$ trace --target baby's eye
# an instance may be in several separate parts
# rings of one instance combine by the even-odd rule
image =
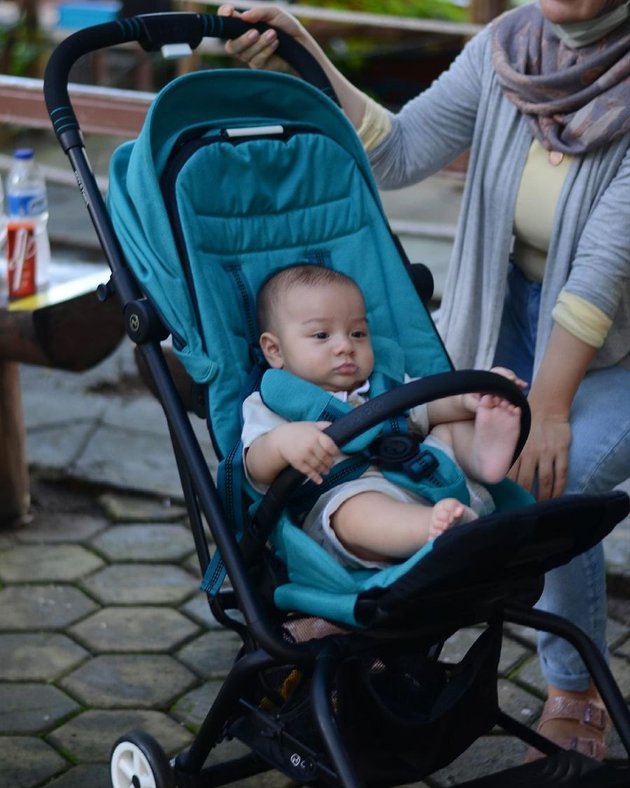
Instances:
[[[327,339],[329,336],[328,332],[322,331],[320,331],[313,334],[313,337],[317,339],[322,340]]]
[[[363,338],[367,337],[367,331],[363,330],[356,330],[351,333],[351,337],[354,338]]]

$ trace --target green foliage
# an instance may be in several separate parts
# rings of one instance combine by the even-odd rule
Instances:
[[[454,21],[467,21],[468,17],[467,9],[444,0],[301,0],[302,4],[335,9],[380,14],[386,14],[406,17],[433,18]]]
[[[0,72],[16,76],[37,76],[39,58],[44,50],[44,42],[41,34],[37,27],[21,18],[13,26],[5,28],[0,27]]]

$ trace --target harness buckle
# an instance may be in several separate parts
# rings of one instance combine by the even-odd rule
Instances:
[[[437,459],[431,452],[421,450],[421,439],[409,434],[388,434],[378,438],[370,445],[370,459],[376,466],[391,470],[398,470],[403,472],[414,481],[419,481],[434,472],[438,467],[439,463]]]

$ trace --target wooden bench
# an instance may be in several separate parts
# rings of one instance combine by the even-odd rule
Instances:
[[[54,284],[44,292],[0,307],[0,527],[19,525],[28,518],[30,502],[28,469],[25,445],[25,434],[20,385],[19,364],[24,363],[77,372],[85,370],[99,363],[119,345],[124,333],[121,311],[115,298],[100,304],[95,293],[96,287],[109,277],[108,269],[99,266],[97,271]]]

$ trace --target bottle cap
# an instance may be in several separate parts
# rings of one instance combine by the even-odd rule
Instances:
[[[29,160],[33,158],[33,148],[19,148],[15,150],[14,155],[15,159],[22,160]]]

